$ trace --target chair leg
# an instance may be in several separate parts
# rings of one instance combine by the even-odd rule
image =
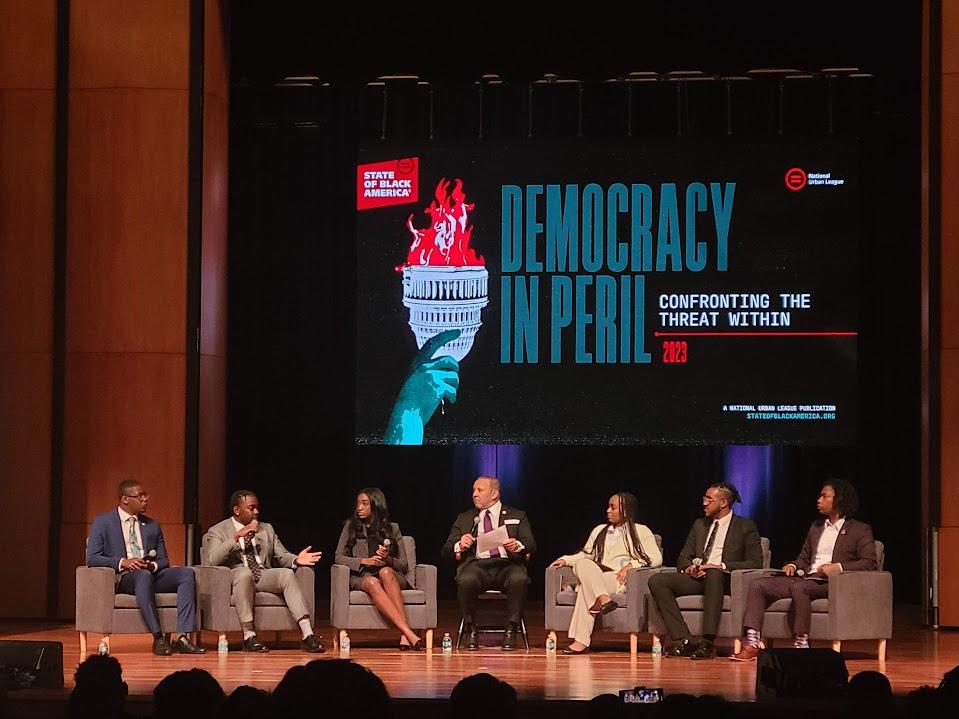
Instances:
[[[833,651],[838,652],[842,651],[841,650],[841,641],[837,640],[832,642],[832,647]]]
[[[461,618],[457,635],[457,639],[455,647],[457,649],[459,649],[461,645],[464,626],[464,620],[465,619]]]
[[[428,629],[426,633],[425,643],[425,647],[427,651],[431,651],[433,648],[433,633],[434,633],[433,629]]]
[[[885,663],[886,657],[887,639],[880,639],[878,647],[878,659],[880,663]]]
[[[79,645],[81,662],[85,659],[87,652],[87,632],[79,632]]]
[[[634,632],[630,632],[630,652],[631,656],[635,656],[638,651],[638,634]]]
[[[742,648],[741,639],[742,638],[736,638],[734,642],[734,654],[739,654]]]
[[[331,639],[332,643],[332,651],[337,652],[339,649],[339,631],[335,627],[331,627],[331,631],[332,637]]]

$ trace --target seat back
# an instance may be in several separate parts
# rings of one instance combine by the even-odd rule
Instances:
[[[878,564],[877,569],[882,571],[884,567],[884,543],[878,540],[875,540],[876,555]]]
[[[408,583],[411,588],[416,588],[416,581],[415,583],[417,559],[416,558],[416,546],[414,537],[403,535],[400,540],[403,544],[408,563],[408,569],[404,576],[406,577]]]
[[[767,570],[771,565],[771,557],[770,540],[766,537],[760,537],[763,561],[762,568]]]

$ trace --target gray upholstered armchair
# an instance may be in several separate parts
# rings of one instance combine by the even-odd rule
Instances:
[[[78,632],[81,658],[87,654],[87,632],[98,633],[109,644],[110,634],[121,634],[150,633],[142,618],[134,594],[115,593],[117,572],[111,568],[78,566],[76,570],[76,628]],[[155,598],[161,629],[165,633],[176,632],[177,597],[175,593],[156,593]]]
[[[597,617],[597,629],[630,634],[630,654],[636,654],[638,645],[638,634],[647,631],[647,600],[649,579],[664,568],[634,568],[627,573],[625,594],[616,594],[610,597],[620,605],[617,609],[604,616]],[[547,567],[545,579],[545,625],[549,636],[556,642],[556,631],[566,632],[569,628],[576,599],[575,587],[578,582],[570,566],[558,567]],[[655,537],[658,547],[662,550],[662,537],[656,533]]]
[[[201,629],[217,632],[222,640],[227,632],[240,632],[241,628],[232,594],[232,571],[225,566],[195,566],[197,593],[197,601]],[[296,619],[290,614],[282,595],[257,591],[254,598],[254,624],[257,631],[285,631],[298,629]],[[310,567],[297,567],[295,575],[310,613],[311,626],[315,626],[315,571]],[[201,545],[201,562],[207,561],[207,547]]]
[[[734,651],[738,653],[741,643],[740,638],[749,578],[763,576],[764,570],[769,568],[771,559],[770,542],[767,537],[760,537],[764,569],[750,569],[734,570],[730,572],[730,593],[724,597],[717,637],[735,638]],[[703,607],[703,595],[687,595],[677,597],[677,602],[692,635],[702,635]],[[648,631],[654,635],[654,645],[661,645],[661,639],[666,633],[666,626],[652,596],[647,594],[648,620]],[[675,571],[675,567],[668,570]]]
[[[884,570],[884,543],[875,540],[878,570],[841,572],[830,576],[828,582],[828,598],[813,600],[809,639],[831,641],[833,650],[839,652],[843,640],[878,640],[878,657],[881,662],[885,661],[887,639],[891,638],[893,622],[892,603],[893,580],[890,572]],[[774,601],[764,614],[762,634],[768,646],[775,639],[792,639],[794,635],[789,620],[790,598]],[[749,583],[759,577],[770,575],[769,570],[751,574],[745,578],[742,594],[736,597],[737,602],[741,600],[740,621],[745,611],[746,595]]]
[[[385,629],[389,628],[366,592],[349,589],[350,568],[346,566],[334,564],[331,568],[330,614],[335,646],[339,645],[341,632],[345,630],[366,629]],[[411,628],[415,630],[426,630],[425,645],[428,650],[433,646],[433,630],[437,624],[437,569],[434,565],[416,564],[415,540],[409,536],[401,537],[409,564],[409,569],[405,576],[411,588],[402,592],[407,619]]]

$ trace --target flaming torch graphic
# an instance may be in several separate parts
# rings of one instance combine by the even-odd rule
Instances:
[[[402,272],[403,303],[410,311],[409,323],[419,348],[431,337],[445,330],[460,329],[460,336],[437,350],[437,355],[450,355],[460,362],[469,352],[481,323],[481,309],[488,304],[488,275],[483,257],[477,255],[469,245],[473,227],[468,222],[468,213],[473,210],[475,204],[467,203],[460,178],[452,182],[444,178],[438,183],[432,203],[424,210],[431,218],[430,227],[418,230],[413,224],[413,214],[408,217],[407,226],[413,237],[406,263],[396,268]]]

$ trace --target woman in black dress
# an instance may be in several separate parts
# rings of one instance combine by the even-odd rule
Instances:
[[[365,488],[358,493],[354,513],[344,524],[335,553],[335,563],[350,567],[349,586],[351,590],[361,590],[368,594],[381,614],[401,631],[400,650],[423,649],[423,642],[409,626],[405,613],[401,591],[410,587],[405,576],[409,566],[398,524],[390,521],[387,501],[382,491],[377,488]]]

